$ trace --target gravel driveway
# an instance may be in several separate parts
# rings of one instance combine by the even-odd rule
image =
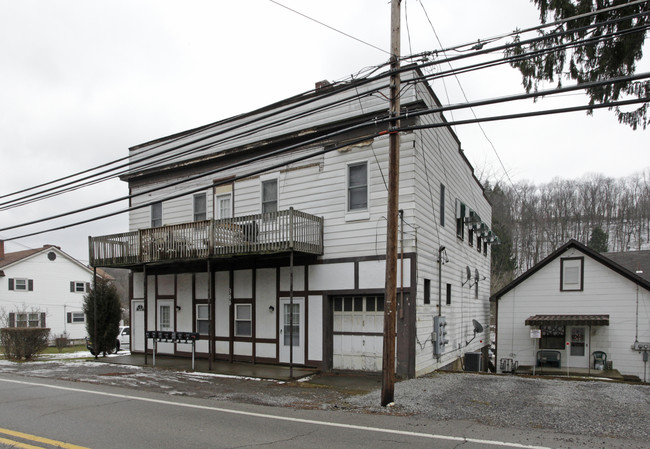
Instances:
[[[496,427],[547,430],[570,434],[597,436],[642,441],[650,440],[650,384],[629,384],[589,380],[571,380],[462,373],[438,373],[412,380],[399,382],[395,385],[395,405],[391,407],[380,407],[380,394],[376,380],[351,389],[322,382],[325,378],[316,376],[311,380],[291,383],[221,376],[210,373],[188,372],[84,361],[44,361],[19,364],[0,360],[0,372],[33,377],[50,378],[163,392],[167,394],[244,402],[273,406],[349,411],[363,413],[414,415],[439,421],[448,420],[466,420]]]

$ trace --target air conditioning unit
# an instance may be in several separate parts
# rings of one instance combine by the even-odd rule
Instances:
[[[468,352],[464,354],[464,366],[465,371],[476,372],[481,372],[481,362],[482,356],[481,352]]]

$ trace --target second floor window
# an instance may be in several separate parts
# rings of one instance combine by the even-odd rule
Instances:
[[[361,210],[366,210],[368,206],[368,169],[367,162],[350,164],[348,167],[348,211]]]
[[[157,202],[159,203],[152,204],[151,207],[151,227],[158,227],[162,226],[162,202]]]
[[[272,180],[262,181],[262,213],[277,212],[278,208],[278,183],[277,179],[270,179]]]
[[[9,278],[8,283],[8,290],[18,291],[22,291],[24,292],[29,291],[33,291],[33,280],[31,279],[13,278]]]
[[[202,193],[194,195],[193,200],[193,221],[201,221],[206,220],[207,216],[206,207],[206,193]]]
[[[71,281],[70,284],[70,292],[77,293],[84,293],[90,290],[90,284],[82,281]]]
[[[464,224],[466,213],[466,205],[460,201],[461,200],[456,199],[456,229],[457,237],[464,240],[464,232],[465,222]]]
[[[443,227],[445,226],[445,185],[441,184],[440,185],[440,226]]]
[[[223,195],[218,195],[216,198],[216,218],[219,219],[232,218],[232,205],[231,194],[225,194]]]

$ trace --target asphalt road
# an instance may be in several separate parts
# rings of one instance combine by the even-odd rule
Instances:
[[[40,379],[2,374],[0,378],[0,437],[37,447],[56,447],[38,441],[13,437],[7,433],[18,432],[66,443],[70,449],[77,449],[72,445],[95,449],[120,448],[154,448],[158,449],[199,448],[238,448],[242,447],[281,448],[394,448],[406,445],[410,448],[476,448],[505,447],[528,448],[588,448],[611,447],[611,441],[605,446],[602,440],[592,437],[579,437],[535,430],[520,430],[488,427],[469,422],[451,420],[440,422],[415,417],[319,410],[299,410],[288,407],[271,407],[199,398],[177,397],[161,393],[48,379]],[[620,447],[635,448],[630,442],[622,442]]]

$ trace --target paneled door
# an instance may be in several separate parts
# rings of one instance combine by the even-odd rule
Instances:
[[[281,363],[289,363],[291,350],[293,350],[293,363],[298,364],[304,364],[305,333],[304,324],[304,298],[294,298],[292,305],[289,298],[280,298],[280,317],[279,344],[280,346],[279,355]]]

